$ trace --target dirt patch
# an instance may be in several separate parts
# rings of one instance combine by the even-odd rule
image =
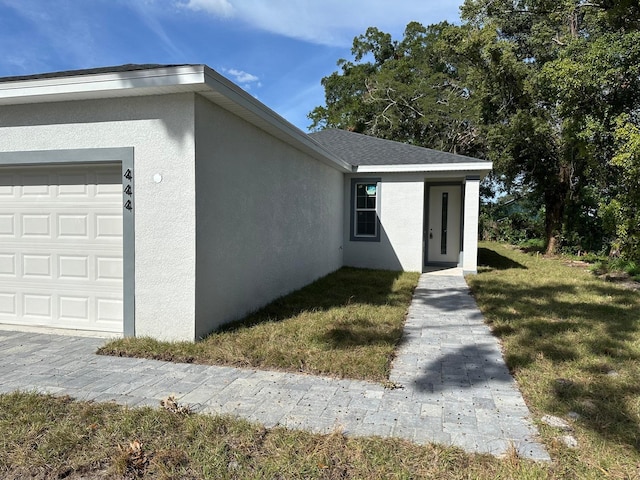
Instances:
[[[605,274],[599,275],[597,277],[605,281],[614,283],[624,288],[636,291],[640,291],[640,282],[635,281],[628,273],[624,272],[609,272]]]
[[[584,261],[574,260],[567,260],[569,261],[564,261],[563,264],[567,266],[577,268],[588,269],[592,264],[589,263]]]

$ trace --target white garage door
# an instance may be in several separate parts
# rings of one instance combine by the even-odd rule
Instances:
[[[122,202],[121,170],[119,165],[56,166],[41,167],[0,168],[0,323],[122,333],[123,327]]]

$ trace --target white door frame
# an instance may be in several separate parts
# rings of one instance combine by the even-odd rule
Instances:
[[[14,166],[19,167],[53,165],[61,165],[115,163],[121,163],[122,183],[123,243],[122,247],[123,263],[123,335],[128,336],[135,336],[135,271],[134,174],[134,147],[129,147],[113,148],[69,149],[7,152],[0,152],[0,166]]]
[[[465,191],[463,182],[448,181],[450,182],[425,182],[424,215],[423,240],[423,266],[433,265],[438,266],[455,267],[460,265],[460,255],[463,249],[464,219],[464,201]],[[459,210],[459,249],[456,261],[446,262],[429,260],[429,240],[430,220],[429,218],[431,187],[442,187],[444,186],[454,186],[460,188]],[[456,212],[451,212],[454,216]]]

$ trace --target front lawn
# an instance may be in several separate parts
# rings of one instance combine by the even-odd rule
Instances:
[[[566,419],[575,431],[566,432],[541,424],[542,435],[551,454],[561,466],[566,478],[601,478],[634,479],[640,477],[640,293],[600,279],[584,268],[567,266],[561,258],[548,259],[536,254],[523,254],[515,248],[491,243],[480,245],[480,273],[467,279],[487,322],[503,344],[506,361],[515,376],[534,417],[539,420],[546,413]],[[569,434],[578,440],[578,448],[572,449],[564,445],[562,437]]]
[[[130,409],[109,403],[97,404],[26,393],[0,394],[0,479],[65,479],[69,480],[118,479],[190,480],[197,479],[357,479],[369,480],[390,479],[444,479],[543,478],[547,467],[511,457],[503,462],[487,455],[468,455],[455,448],[434,445],[422,447],[401,440],[373,438],[347,438],[338,432],[326,436],[281,428],[265,429],[259,425],[226,417],[203,415],[180,415],[152,408]]]
[[[156,409],[129,409],[111,404],[95,404],[33,394],[19,393],[0,395],[0,478],[70,479],[117,478],[201,479],[208,478],[291,478],[334,479],[342,478],[541,479],[640,479],[640,294],[600,280],[583,269],[569,267],[561,261],[523,253],[512,247],[481,243],[479,275],[467,278],[490,326],[503,343],[506,360],[517,379],[553,461],[545,465],[523,460],[511,454],[501,460],[487,455],[474,455],[436,445],[417,446],[401,440],[372,438],[347,438],[338,432],[331,435],[318,435],[281,428],[268,429],[241,420],[205,415],[184,415]],[[337,281],[314,287],[319,312],[348,309],[359,300],[363,305],[393,304],[409,297],[416,275],[404,289],[404,276],[388,273],[386,295],[377,287],[372,287],[377,293],[368,295],[361,291],[350,301],[330,289]],[[255,328],[313,312],[295,299],[312,299],[309,292],[276,305],[271,322],[255,324]],[[547,413],[567,420],[572,431],[566,432],[538,422]],[[361,279],[365,272],[346,270],[338,274]],[[577,448],[566,447],[562,437],[575,436]],[[352,339],[354,349],[365,342],[341,333],[339,337]],[[246,324],[227,334],[254,328]],[[337,343],[325,342],[338,352]],[[167,347],[165,355],[177,351]],[[360,337],[371,340],[371,334]]]
[[[263,369],[272,369],[383,382],[387,380],[394,351],[402,335],[405,315],[419,277],[417,273],[397,272],[343,268],[304,288],[279,299],[248,317],[196,343],[186,342],[161,342],[146,338],[128,338],[111,341],[98,351],[102,354],[141,357],[189,363],[214,364]]]

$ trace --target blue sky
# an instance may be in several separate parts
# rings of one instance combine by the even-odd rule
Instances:
[[[407,23],[417,21],[426,25],[446,20],[457,23],[462,0],[0,0],[0,77],[134,63],[158,63],[165,64],[204,63],[235,82],[295,125],[306,131],[310,123],[306,116],[314,107],[325,103],[321,78],[336,70],[336,60],[349,57],[353,38],[373,25],[399,39]]]

